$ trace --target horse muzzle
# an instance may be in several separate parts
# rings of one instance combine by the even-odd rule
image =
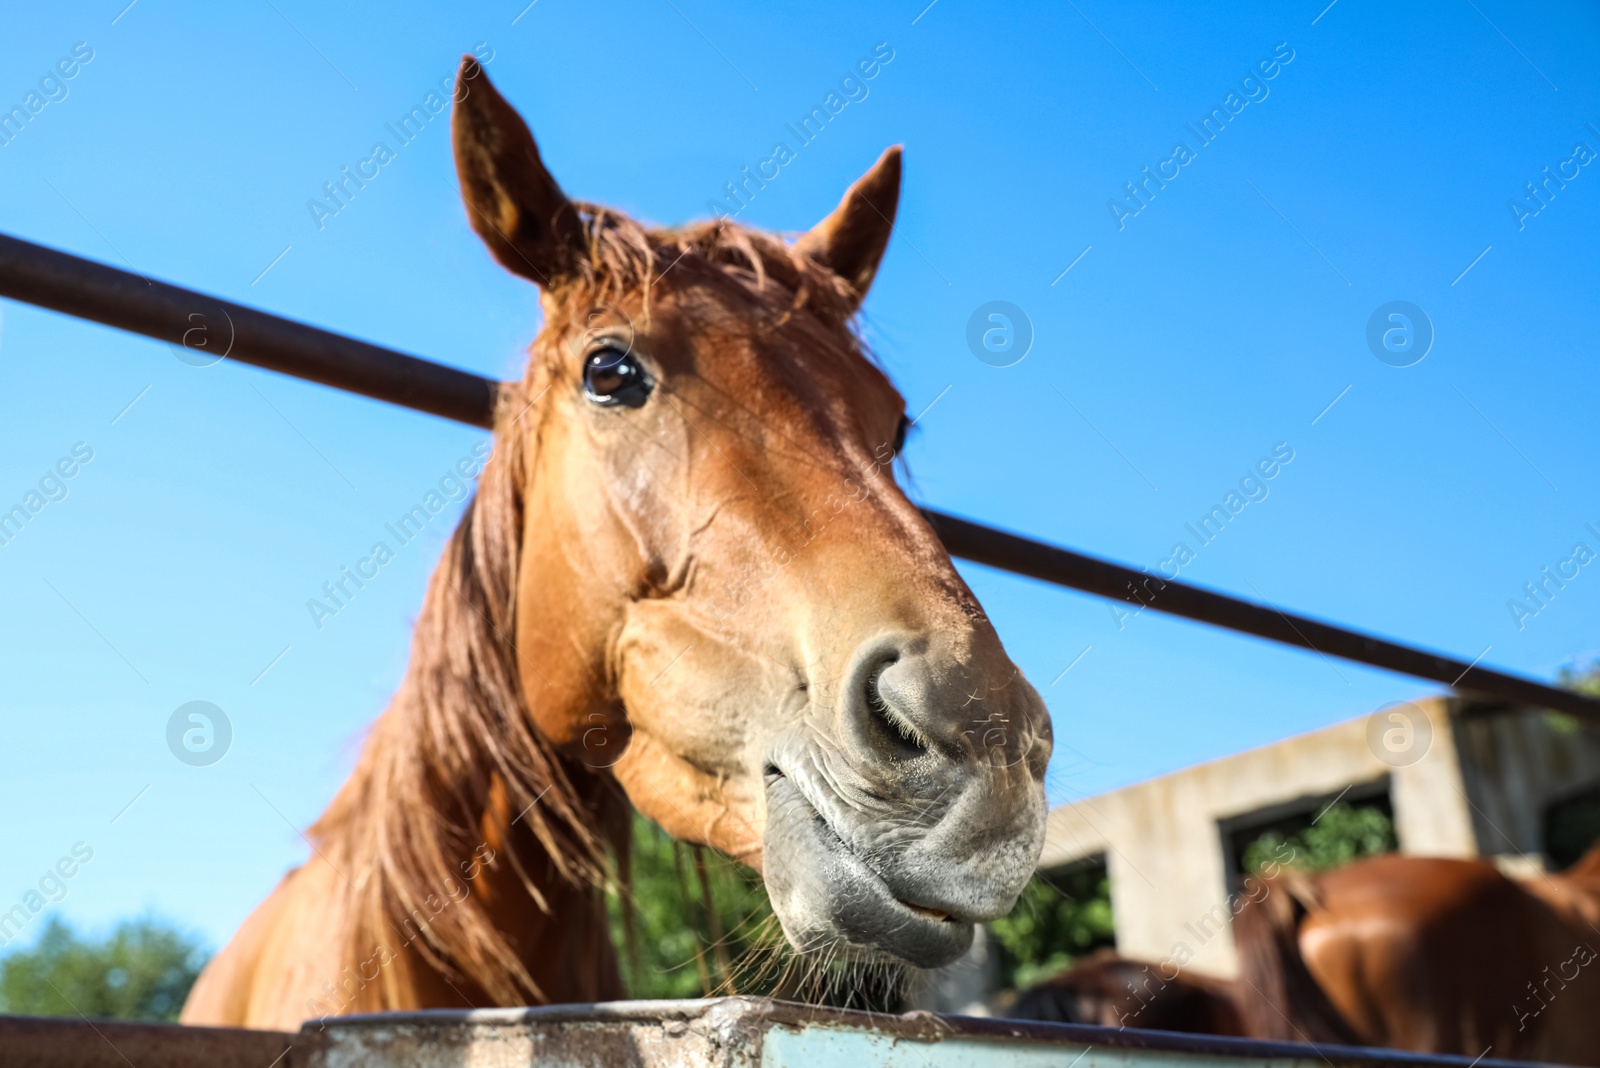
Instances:
[[[766,765],[765,877],[772,903],[790,942],[801,952],[828,950],[856,960],[893,960],[929,969],[951,963],[971,946],[974,926],[1008,914],[1033,872],[1042,848],[1046,806],[1042,780],[1051,745],[1048,717],[1036,691],[1005,661],[1009,673],[1001,686],[974,685],[979,675],[970,664],[937,655],[928,642],[895,636],[868,643],[856,652],[833,702],[775,740]]]

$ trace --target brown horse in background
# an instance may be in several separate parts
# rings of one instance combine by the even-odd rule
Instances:
[[[1101,950],[1062,973],[1023,991],[1004,1014],[1009,1018],[1121,1028],[1128,1027],[1190,1033],[1245,1036],[1231,981],[1189,973],[1179,973],[1168,979],[1157,965],[1119,956],[1112,950]]]
[[[1511,879],[1487,861],[1385,855],[1317,874],[1288,872],[1268,881],[1272,892],[1243,908],[1233,923],[1241,973],[1235,992],[1247,1032],[1253,1037],[1377,1046],[1419,1051],[1600,1066],[1600,845],[1563,874]]]
[[[901,152],[889,149],[828,217],[793,244],[722,221],[656,231],[606,209],[568,200],[544,166],[529,130],[468,57],[460,70],[452,122],[455,158],[470,222],[500,264],[540,286],[544,321],[521,382],[505,387],[481,484],[429,585],[402,685],[368,737],[356,769],[308,835],[315,855],[285,878],[206,968],[183,1010],[185,1022],[293,1029],[304,1019],[355,1011],[604,1000],[622,996],[600,885],[625,853],[629,803],[678,838],[708,845],[761,871],[785,935],[796,950],[827,960],[940,967],[967,950],[975,924],[1007,914],[1032,873],[1042,846],[1050,721],[932,530],[895,482],[892,466],[908,423],[903,400],[866,354],[851,324],[886,249],[898,203]]]
[[[1245,898],[1232,926],[1241,975],[1232,981],[1185,972],[1169,975],[1163,966],[1103,953],[1020,995],[1009,1014],[1021,1018],[1231,1035],[1286,1041],[1385,1047],[1415,1051],[1600,1066],[1600,849],[1597,844],[1568,872],[1525,879],[1509,878],[1487,861],[1384,855],[1318,874],[1288,871],[1265,880],[1266,894]]]

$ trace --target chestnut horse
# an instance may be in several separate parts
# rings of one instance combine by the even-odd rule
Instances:
[[[892,465],[907,425],[903,400],[866,354],[851,325],[890,238],[899,195],[901,151],[890,148],[827,218],[792,244],[721,221],[653,231],[612,210],[568,200],[544,166],[527,127],[468,56],[459,71],[452,124],[455,159],[470,223],[502,266],[540,286],[543,318],[522,382],[503,388],[490,461],[425,595],[403,683],[371,731],[354,772],[308,835],[314,855],[287,875],[201,975],[182,1013],[185,1022],[291,1029],[307,1018],[356,1011],[605,1000],[622,996],[600,886],[626,848],[629,803],[678,838],[713,847],[761,872],[788,942],[816,958],[940,967],[968,948],[975,924],[1007,914],[1032,872],[1042,847],[1050,725],[1039,693],[1021,676],[931,528],[895,482]]]
[[[1487,861],[1384,855],[1321,873],[1287,872],[1264,880],[1268,892],[1244,899],[1232,927],[1241,965],[1238,979],[1223,980],[1111,955],[1099,955],[1020,995],[1010,1014],[1021,1018],[1236,1035],[1273,1040],[1371,1046],[1479,1057],[1600,1065],[1600,900],[1600,849],[1597,844],[1568,872],[1525,879],[1510,879]]]
[[[1004,1014],[1007,1018],[1233,1036],[1246,1035],[1239,1017],[1232,981],[1187,972],[1167,977],[1160,966],[1121,956],[1110,950],[1101,950],[1056,976],[1023,991]]]
[[[1240,911],[1233,924],[1241,975],[1235,991],[1247,1033],[1253,1037],[1389,1047],[1417,1051],[1600,1066],[1600,914],[1600,845],[1564,873],[1521,879],[1509,878],[1487,861],[1385,855],[1317,874],[1286,873],[1268,881],[1273,891]]]

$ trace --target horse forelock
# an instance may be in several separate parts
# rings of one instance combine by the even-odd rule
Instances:
[[[654,229],[610,208],[586,203],[574,203],[583,226],[585,249],[570,263],[568,276],[555,287],[557,294],[574,303],[598,304],[639,297],[647,315],[656,289],[675,278],[700,281],[719,278],[738,284],[766,310],[780,315],[805,307],[841,325],[850,322],[858,300],[842,278],[795,246],[772,234],[751,229],[725,219],[704,221],[680,227]]]

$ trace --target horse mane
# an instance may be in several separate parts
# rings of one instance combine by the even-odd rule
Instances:
[[[419,936],[408,941],[435,970],[465,978],[501,1005],[544,997],[477,894],[452,895],[487,836],[491,809],[524,825],[559,877],[575,885],[597,885],[619,869],[626,880],[627,804],[614,780],[565,761],[537,730],[524,698],[514,632],[526,485],[534,469],[532,435],[511,427],[529,405],[527,380],[501,386],[492,451],[479,483],[431,578],[414,631],[408,668],[390,705],[373,725],[354,771],[308,835],[317,851],[339,873],[348,894],[349,958],[359,961],[420,915]],[[779,239],[721,220],[655,231],[603,207],[578,204],[588,244],[571,280],[552,293],[563,307],[643,295],[647,315],[651,293],[666,276],[675,284],[732,285],[782,320],[804,306],[837,325],[849,325],[856,303],[847,286],[831,270]],[[549,913],[552,905],[532,876],[542,858],[520,854],[509,837],[493,854],[512,868],[535,906]],[[430,908],[443,894],[450,906]]]
[[[435,967],[459,972],[504,1004],[539,992],[475,895],[453,898],[468,865],[486,840],[485,815],[493,803],[518,815],[560,875],[575,882],[597,880],[604,872],[606,856],[602,816],[593,789],[583,789],[536,728],[524,700],[515,644],[516,595],[527,459],[522,435],[505,432],[504,415],[497,416],[496,445],[480,476],[478,489],[441,555],[415,626],[408,669],[389,707],[374,725],[351,777],[309,833],[323,855],[344,877],[354,905],[356,954],[368,954],[421,909],[421,937],[411,943]],[[515,850],[494,848],[494,854],[511,865],[534,902],[548,909],[544,895]],[[500,413],[517,404],[520,389],[503,386]],[[441,910],[427,905],[448,896],[453,904]]]

